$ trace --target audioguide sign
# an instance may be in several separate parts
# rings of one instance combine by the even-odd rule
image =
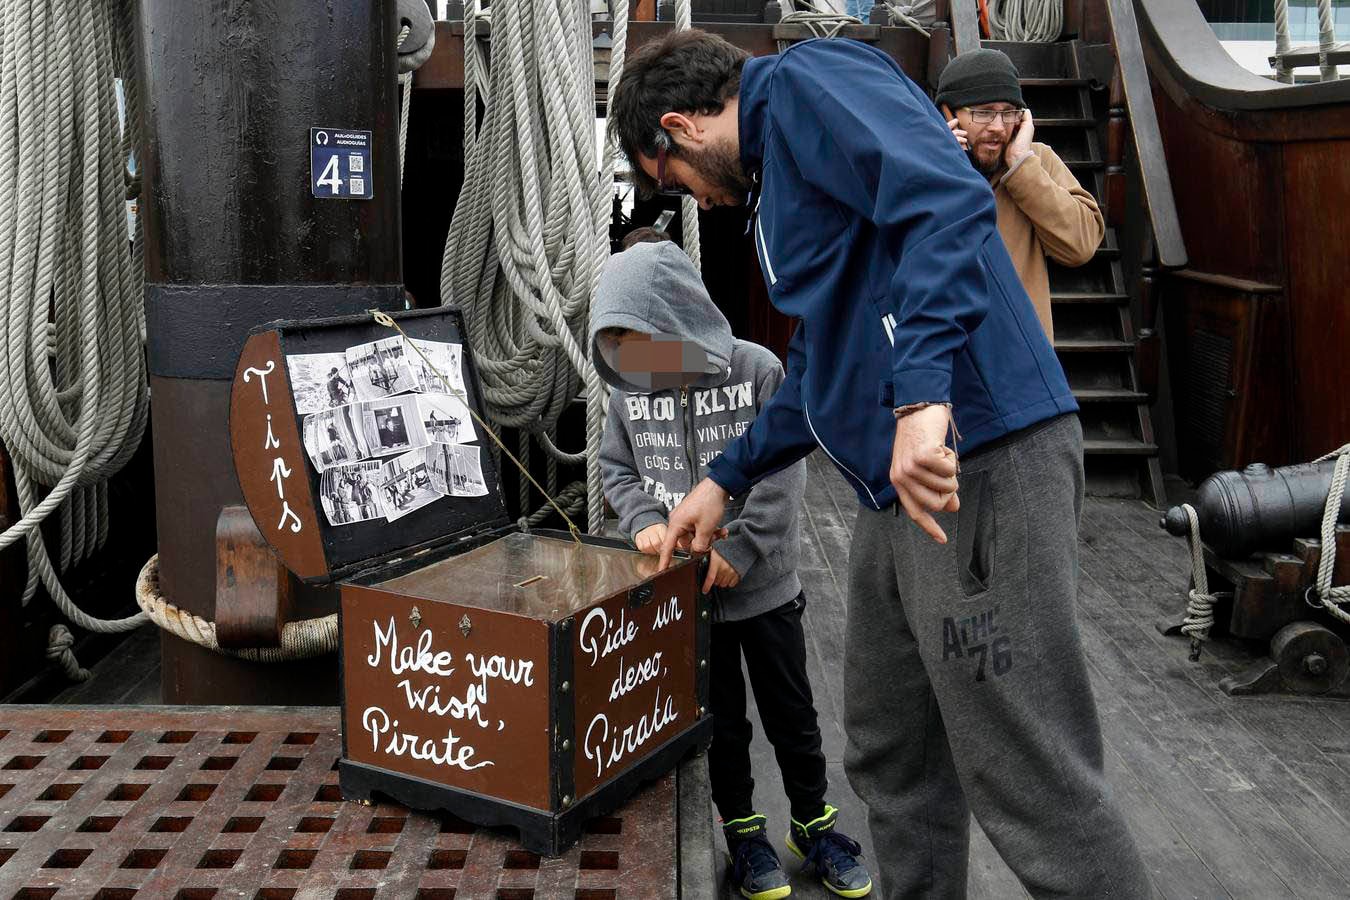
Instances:
[[[371,175],[372,131],[367,130],[314,127],[310,128],[311,153],[311,190],[314,198],[335,199],[370,199],[374,196]]]

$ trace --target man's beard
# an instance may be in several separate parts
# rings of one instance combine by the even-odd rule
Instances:
[[[998,152],[990,159],[983,159],[975,148],[968,151],[973,164],[980,173],[986,177],[992,176],[1003,166],[1007,143],[999,144]]]
[[[702,151],[683,150],[680,157],[702,178],[715,188],[732,196],[742,199],[754,189],[754,181],[743,172],[738,151],[728,139],[717,143],[711,143]]]

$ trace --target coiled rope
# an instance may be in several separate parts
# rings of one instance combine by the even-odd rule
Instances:
[[[1023,42],[1053,42],[1059,39],[1063,29],[1063,0],[990,0],[989,7],[990,30],[994,39]]]
[[[810,0],[785,0],[790,11],[785,13],[779,21],[783,24],[795,24],[802,25],[809,29],[814,36],[821,38],[835,38],[845,26],[862,24],[862,20],[855,16],[830,10],[821,10]],[[786,41],[778,41],[780,53],[784,50],[790,42]]]
[[[140,106],[131,48],[133,4],[116,0],[3,0],[0,11],[0,437],[13,462],[21,519],[0,535],[0,550],[26,539],[29,578],[22,599],[27,605],[41,585],[70,622],[92,632],[125,632],[145,623],[143,614],[109,621],[83,613],[64,590],[57,573],[93,556],[105,543],[108,529],[107,481],[125,465],[139,445],[148,416],[148,390],[142,347],[145,333],[139,239],[129,249],[125,203],[140,187],[127,171]],[[69,632],[53,630],[48,654],[75,677],[82,671],[70,653]],[[60,558],[54,566],[39,526],[60,510]],[[115,77],[123,78],[127,128],[120,132],[115,91]]]
[[[598,159],[595,137],[594,71],[589,7],[566,0],[494,0],[489,14],[476,1],[465,13],[465,180],[453,214],[442,266],[441,297],[464,310],[489,415],[496,425],[530,432],[548,456],[550,489],[554,488],[557,464],[585,462],[589,529],[599,530],[603,516],[598,450],[606,403],[605,391],[583,347],[590,299],[608,249],[613,170]],[[563,453],[553,437],[560,415],[576,395],[580,379],[586,396],[586,449],[581,453]],[[621,71],[627,11],[625,2],[616,4],[611,72]],[[492,54],[489,62],[477,38],[484,22],[492,26]]]
[[[1328,613],[1345,623],[1350,624],[1350,612],[1341,606],[1350,602],[1350,585],[1332,586],[1337,548],[1336,533],[1340,506],[1350,478],[1350,444],[1346,444],[1337,450],[1316,460],[1318,462],[1333,458],[1337,459],[1320,528],[1321,551],[1318,573],[1315,586],[1315,602],[1311,590],[1307,599],[1313,606],[1325,609]]]

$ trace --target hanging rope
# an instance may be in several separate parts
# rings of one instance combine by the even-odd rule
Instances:
[[[1315,603],[1310,589],[1308,601],[1316,607],[1320,607],[1344,623],[1350,624],[1350,612],[1341,606],[1350,602],[1350,584],[1332,587],[1337,547],[1336,540],[1337,524],[1340,506],[1350,477],[1350,443],[1321,458],[1317,462],[1337,458],[1320,528],[1321,553],[1315,589]]]
[[[400,187],[402,187],[408,124],[412,94],[412,73],[431,57],[435,44],[435,26],[431,13],[424,0],[402,0],[399,4],[400,28],[396,43],[398,79],[401,91],[399,127],[399,161]],[[410,36],[415,33],[425,37],[418,46],[404,46]]]
[[[695,268],[701,271],[701,245],[699,229],[699,204],[692,196],[683,196],[681,202],[682,244],[685,252],[693,262]],[[686,30],[692,28],[692,12],[690,0],[675,0],[675,30]]]
[[[58,573],[90,557],[105,544],[108,526],[107,482],[136,452],[147,420],[148,394],[143,354],[144,320],[139,239],[129,251],[125,202],[140,186],[126,171],[140,110],[131,52],[132,4],[115,0],[2,0],[0,7],[0,436],[13,462],[21,519],[0,535],[0,550],[26,539],[29,577],[22,600],[26,605],[42,585],[69,621],[88,631],[123,632],[144,624],[144,615],[106,621],[81,612],[61,585]],[[59,510],[61,543],[58,565],[53,565],[39,525]],[[49,653],[71,672],[79,673],[64,632],[53,630]],[[114,80],[123,77],[127,130],[120,134]]]
[[[1288,67],[1283,56],[1290,51],[1290,38],[1288,0],[1275,0],[1274,7],[1275,40],[1276,46],[1274,68],[1276,79],[1283,83],[1293,84],[1293,73]]]
[[[400,86],[400,112],[398,134],[399,160],[399,181],[401,190],[403,183],[405,164],[408,123],[410,111],[412,80],[412,71],[398,73],[397,79]],[[401,48],[411,30],[406,24],[400,29],[397,46]]]
[[[576,395],[578,380],[584,383],[586,402],[586,478],[589,529],[598,531],[604,518],[598,452],[606,402],[603,388],[583,348],[590,298],[607,250],[613,176],[606,182],[596,150],[594,74],[589,8],[568,0],[494,0],[489,14],[476,1],[465,16],[465,179],[454,213],[442,265],[441,298],[464,309],[489,415],[499,425],[551,436],[564,409]],[[491,62],[479,47],[478,30],[488,22],[493,30]],[[621,64],[622,51],[616,10],[615,48]],[[556,451],[552,438],[540,446]]]
[[[1335,25],[1331,0],[1318,0],[1319,40],[1320,68],[1320,76],[1322,81],[1330,81],[1339,79],[1337,65],[1327,62],[1326,54],[1336,47]]]
[[[1053,42],[1058,40],[1063,30],[1063,0],[990,0],[989,7],[990,28],[994,39],[1021,42]]]
[[[1210,631],[1215,622],[1214,607],[1221,595],[1209,592],[1206,568],[1203,557],[1203,544],[1200,536],[1198,514],[1190,504],[1181,504],[1188,521],[1188,544],[1191,555],[1192,573],[1188,594],[1187,613],[1180,630],[1191,639],[1189,657],[1191,661],[1199,661],[1203,642],[1209,638]]]

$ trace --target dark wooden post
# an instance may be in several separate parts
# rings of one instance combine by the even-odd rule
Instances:
[[[142,150],[147,322],[161,583],[168,601],[207,618],[215,617],[216,525],[221,508],[242,502],[231,461],[227,425],[230,383],[239,349],[251,327],[277,318],[303,318],[402,307],[395,61],[395,0],[348,0],[318,8],[308,0],[226,0],[214,3],[141,0],[138,40],[146,145]],[[166,635],[163,639],[163,700],[172,703],[332,703],[337,695],[335,658],[265,668],[212,653]],[[316,199],[311,192],[310,127],[371,131],[371,199]],[[335,612],[336,591],[301,590],[296,597],[295,616],[305,617]]]

